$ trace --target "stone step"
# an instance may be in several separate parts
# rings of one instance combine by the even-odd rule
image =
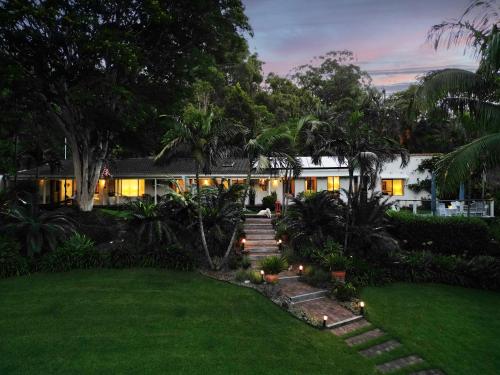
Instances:
[[[261,228],[251,229],[253,228],[249,229],[246,229],[245,232],[247,236],[251,234],[271,234],[275,235],[275,230],[270,228],[269,229]]]
[[[342,336],[354,331],[355,331],[361,328],[367,327],[371,325],[367,320],[360,316],[360,319],[350,320],[352,321],[347,324],[339,325],[333,327],[331,330],[332,333],[337,336]]]
[[[251,217],[245,219],[245,223],[265,223],[270,224],[272,223],[271,219],[270,219],[266,217]]]
[[[254,260],[259,261],[265,258],[272,256],[280,256],[280,254],[278,253],[259,253],[257,254],[252,254],[248,255],[249,260]]]
[[[401,346],[401,345],[402,344],[395,340],[389,340],[385,342],[368,348],[360,351],[359,352],[361,355],[367,358],[372,358],[391,351]]]
[[[248,241],[252,241],[271,240],[276,242],[275,239],[275,234],[272,232],[268,232],[270,233],[263,232],[265,233],[246,233],[246,240]]]
[[[259,247],[272,246],[277,246],[277,243],[275,239],[255,240],[251,240],[247,238],[245,245],[245,248]]]
[[[363,319],[363,316],[359,315],[355,315],[357,316],[350,317],[346,319],[340,321],[327,324],[327,328],[332,329],[337,328],[348,325],[352,324],[352,323]]]
[[[274,233],[274,230],[272,226],[267,224],[247,224],[249,225],[245,225],[244,228],[245,233],[249,233],[251,231],[255,231],[264,232],[273,231]]]
[[[411,355],[409,356],[390,361],[376,366],[377,370],[385,374],[386,373],[393,372],[410,366],[424,362],[422,358],[416,355]]]
[[[429,369],[427,370],[423,370],[416,372],[411,373],[410,375],[444,375],[446,374],[442,371],[438,369]]]
[[[359,345],[374,339],[382,336],[385,335],[385,332],[377,328],[374,329],[355,336],[349,338],[345,340],[348,346],[352,346]]]
[[[280,276],[279,279],[280,282],[295,282],[299,281],[300,276]]]
[[[325,297],[328,293],[328,291],[326,290],[317,290],[319,291],[310,292],[302,294],[298,294],[293,296],[289,296],[291,302],[295,304],[309,301],[314,300]]]
[[[247,253],[250,254],[255,253],[279,253],[278,248],[279,247],[257,247],[259,248],[255,248],[247,249]]]

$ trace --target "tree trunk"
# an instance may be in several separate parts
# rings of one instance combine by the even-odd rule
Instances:
[[[344,248],[344,252],[347,251],[348,247],[349,238],[350,222],[351,218],[352,202],[352,198],[351,200],[353,189],[354,167],[353,169],[352,164],[349,160],[349,184],[347,201],[348,210],[347,208],[346,218],[345,229]]]
[[[198,218],[203,249],[208,262],[211,269],[215,269],[209,252],[205,234],[204,229],[202,212],[201,205],[200,183],[199,176],[199,164],[200,163],[196,162],[196,177],[195,175],[197,191],[198,213]]]
[[[230,241],[223,258],[221,264],[222,266],[226,262],[230,254],[232,247],[233,249],[234,242],[236,239],[236,237],[239,225],[241,222],[241,217],[235,225]],[[250,187],[251,179],[251,167],[253,163],[250,163],[250,170],[248,171],[247,178],[247,182],[244,194],[242,198],[242,206],[245,207],[246,198]]]

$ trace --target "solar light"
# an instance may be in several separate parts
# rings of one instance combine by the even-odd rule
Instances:
[[[261,278],[262,283],[264,280],[264,272],[265,274],[264,270],[260,270]]]
[[[323,317],[323,327],[326,327],[326,323],[328,319],[328,317],[329,316],[325,315]]]
[[[365,305],[364,301],[360,301],[359,303],[360,311],[361,315],[364,315],[364,309]]]
[[[299,265],[299,275],[302,275],[303,271],[303,265]]]

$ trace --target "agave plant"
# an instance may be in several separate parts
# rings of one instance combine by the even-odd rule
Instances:
[[[68,234],[75,232],[75,223],[68,217],[60,212],[41,211],[36,201],[36,196],[29,194],[25,200],[19,200],[4,211],[7,222],[3,229],[14,232],[23,243],[27,255],[32,256],[46,250],[54,250],[61,241],[66,238]]]

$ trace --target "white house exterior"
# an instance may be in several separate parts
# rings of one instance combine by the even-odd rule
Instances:
[[[153,158],[134,158],[115,161],[106,166],[112,176],[100,180],[96,187],[95,204],[102,205],[120,204],[127,200],[146,195],[157,197],[164,194],[168,186],[183,191],[193,188],[195,183],[194,165],[192,161],[187,159],[180,159],[167,165],[155,165]],[[429,193],[424,191],[418,193],[411,190],[408,186],[430,177],[428,173],[419,173],[417,169],[422,160],[431,158],[433,154],[412,154],[408,165],[402,168],[399,157],[392,162],[384,164],[374,190],[382,192],[394,201],[400,201],[400,205],[409,206],[416,200],[418,204],[422,198],[429,198]],[[347,190],[349,183],[347,166],[340,164],[336,157],[323,158],[320,165],[314,165],[309,157],[301,157],[302,171],[299,177],[291,179],[290,196],[296,196],[303,192],[312,192],[325,190],[338,191],[343,196],[343,189]],[[52,170],[47,166],[43,166],[36,170],[21,171],[18,175],[19,180],[38,180],[41,203],[45,203],[63,201],[74,197],[73,170],[71,161],[64,161],[56,171]],[[216,182],[230,184],[245,183],[248,170],[248,162],[243,159],[229,159],[214,168],[211,175],[201,175],[201,186],[210,186]],[[269,170],[258,173],[252,172],[252,185],[255,192],[255,204],[260,205],[264,197],[276,192],[278,200],[283,201],[283,181],[285,174],[283,170]],[[355,171],[355,188],[359,175],[359,171]]]

